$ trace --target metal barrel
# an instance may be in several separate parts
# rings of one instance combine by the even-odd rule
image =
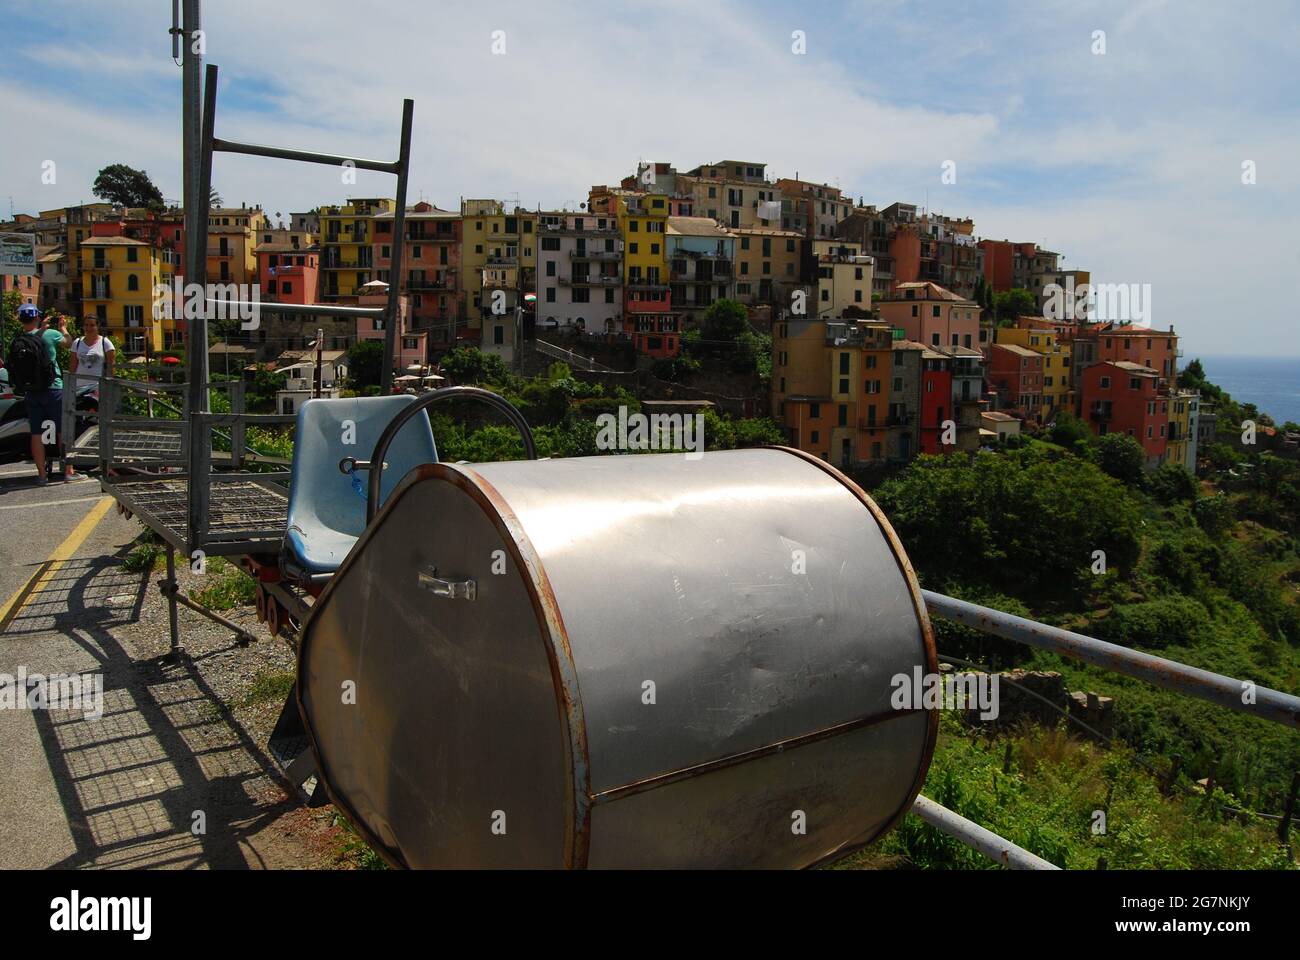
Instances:
[[[933,641],[919,588],[893,531],[866,494],[831,467],[794,450],[765,448],[693,455],[667,454],[419,467],[405,478],[348,556],[304,623],[299,650],[299,704],[325,790],[363,835],[394,865],[417,867],[804,867],[842,855],[888,831],[913,806],[934,748],[938,714],[895,702],[895,677],[938,672]]]

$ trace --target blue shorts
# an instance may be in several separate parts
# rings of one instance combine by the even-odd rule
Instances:
[[[48,389],[43,391],[28,393],[25,398],[30,432],[36,434],[44,432],[44,422],[51,421],[55,424],[56,433],[61,433],[63,409],[61,389]]]

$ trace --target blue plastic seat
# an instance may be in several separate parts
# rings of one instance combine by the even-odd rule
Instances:
[[[334,573],[366,526],[366,499],[355,489],[352,477],[339,471],[339,462],[348,457],[368,461],[383,430],[415,397],[408,395],[380,397],[309,400],[298,410],[288,509],[288,524],[284,547],[286,560],[308,574]],[[404,425],[387,450],[387,464],[381,483],[381,505],[411,468],[438,460],[428,416],[422,411]],[[364,470],[356,472],[363,491],[368,488],[368,474]],[[344,443],[345,435],[354,442]]]

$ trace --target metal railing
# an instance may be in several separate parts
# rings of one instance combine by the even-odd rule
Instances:
[[[1300,697],[1177,662],[927,590],[921,592],[929,613],[987,633],[1048,651],[1222,706],[1300,730]],[[918,796],[911,810],[928,823],[997,862],[1012,869],[1058,869],[1050,863],[924,797]]]

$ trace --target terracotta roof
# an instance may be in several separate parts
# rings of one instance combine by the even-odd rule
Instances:
[[[968,303],[975,305],[974,301],[969,300],[935,283],[928,281],[898,283],[894,291],[882,299],[889,301],[900,301],[908,299],[900,294],[903,290],[923,290],[925,294],[921,299],[934,299]]]
[[[111,236],[109,237],[91,237],[85,240],[81,241],[80,246],[84,247],[89,246],[150,246],[147,243],[127,237],[117,236]]]
[[[720,226],[714,218],[704,217],[691,217],[669,216],[668,221],[667,233],[688,236],[698,236],[714,238],[728,238],[734,236],[731,232]]]
[[[1043,355],[1020,345],[1012,344],[996,343],[991,346],[999,349],[1003,349],[1023,357],[1040,357]]]
[[[1133,373],[1154,377],[1161,376],[1158,372],[1146,366],[1128,361],[1103,361],[1106,363]]]

